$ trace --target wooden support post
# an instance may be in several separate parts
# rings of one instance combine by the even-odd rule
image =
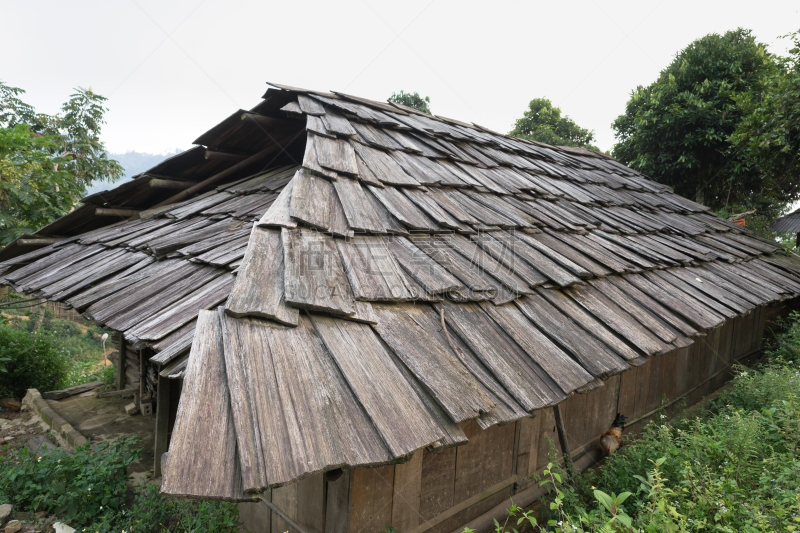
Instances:
[[[167,452],[169,443],[168,432],[170,405],[169,406],[171,379],[159,376],[157,386],[156,422],[155,429],[154,456],[154,477],[158,478],[162,476],[161,465],[161,457],[163,453]]]
[[[118,332],[115,336],[115,342],[117,343],[119,355],[119,364],[117,369],[118,373],[116,383],[116,389],[121,390],[123,389],[125,382],[126,357],[127,357],[124,337],[122,333]]]
[[[143,350],[138,350],[139,362],[139,392],[137,402],[137,407],[142,398],[144,398],[144,394],[146,389],[145,374],[145,366],[144,355]]]
[[[565,427],[562,414],[559,405],[555,405],[553,408],[554,415],[561,448],[564,455],[566,471],[569,475],[573,467],[569,441]]]

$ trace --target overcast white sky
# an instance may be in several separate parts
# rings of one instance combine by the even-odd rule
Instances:
[[[268,81],[321,90],[337,90],[382,101],[399,89],[431,96],[433,113],[474,122],[505,133],[534,97],[547,97],[584,127],[595,130],[599,147],[609,150],[615,141],[609,124],[622,112],[631,89],[653,81],[678,50],[704,34],[748,27],[775,52],[784,53],[787,42],[776,38],[800,28],[800,1],[745,1],[667,0],[609,1],[604,0],[457,2],[447,0],[284,2],[220,0],[147,0],[63,1],[1,0],[3,49],[0,55],[0,80],[27,90],[27,100],[41,112],[55,113],[74,87],[87,86],[110,98],[104,139],[110,151],[162,152],[191,146],[193,139],[239,108],[249,108],[259,101]]]

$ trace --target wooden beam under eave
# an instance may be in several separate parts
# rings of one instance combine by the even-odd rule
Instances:
[[[248,156],[240,154],[219,151],[205,150],[205,160],[222,160],[238,162],[245,160]]]
[[[96,208],[95,213],[96,216],[115,216],[126,217],[139,216],[139,210],[126,209],[104,208]]]
[[[20,239],[16,241],[16,244],[23,246],[41,246],[54,244],[64,240],[66,238],[33,238],[31,239]]]
[[[161,202],[153,207],[158,207],[182,201],[196,193],[203,192],[217,183],[241,169],[245,168],[251,164],[256,162],[277,150],[275,145],[271,145],[242,161],[184,190]]]
[[[181,190],[186,189],[192,186],[195,182],[173,180],[163,179],[151,179],[149,183],[150,187],[160,189],[174,189]]]

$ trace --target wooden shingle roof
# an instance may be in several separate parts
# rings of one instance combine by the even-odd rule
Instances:
[[[257,174],[147,214],[149,218],[108,226],[1,264],[16,288],[71,302],[99,321],[155,349],[157,363],[170,364],[192,343],[163,489],[171,494],[239,500],[317,472],[347,466],[375,466],[400,460],[422,447],[454,446],[467,441],[458,423],[474,419],[483,428],[512,421],[601,385],[606,378],[691,343],[707,331],[760,305],[800,295],[800,261],[757,237],[602,154],[523,141],[470,124],[337,93],[322,93],[280,86],[267,92],[261,105],[199,138],[210,147],[248,154],[262,148],[251,136],[294,138],[284,124],[292,121],[305,139],[304,152],[295,165]],[[198,182],[220,169],[204,170],[201,178],[177,167],[169,171]],[[242,130],[240,122],[259,123],[265,131]]]

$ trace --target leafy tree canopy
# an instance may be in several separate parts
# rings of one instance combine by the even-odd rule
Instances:
[[[87,89],[79,88],[62,107],[61,113],[54,115],[36,113],[33,107],[19,99],[25,91],[0,82],[0,245],[6,245],[23,234],[32,232],[72,210],[85,192],[87,186],[95,180],[116,181],[124,172],[119,163],[110,159],[99,137],[106,109],[102,104],[107,99]]]
[[[776,139],[769,134],[776,122],[754,114],[763,104],[773,76],[781,78],[786,68],[747,30],[741,28],[721,35],[711,34],[697,40],[680,52],[653,84],[633,90],[625,112],[612,123],[619,141],[612,152],[616,158],[662,183],[672,186],[678,194],[697,200],[719,211],[731,205],[756,210],[763,216],[772,217],[797,196],[800,186],[795,179],[790,182],[765,173],[751,157],[761,149],[783,151],[787,137]],[[763,140],[755,140],[761,134],[768,135],[775,143],[770,149],[764,148]],[[747,132],[742,131],[737,141],[733,134],[745,124],[749,124]]]
[[[597,151],[602,151],[592,144],[594,140],[594,132],[579,126],[568,116],[561,116],[561,109],[553,106],[550,100],[545,98],[538,98],[531,101],[528,109],[521,118],[516,121],[514,129],[509,132],[510,135],[551,145],[581,147]]]
[[[754,174],[763,176],[767,198],[775,197],[778,205],[783,206],[797,199],[800,182],[800,31],[784,37],[792,39],[794,46],[787,58],[777,58],[774,68],[770,69],[761,84],[763,90],[746,92],[736,95],[735,101],[743,116],[730,138],[731,150],[738,155],[733,162],[732,175]]]
[[[398,93],[394,93],[389,97],[388,101],[397,103],[417,110],[428,114],[432,114],[430,107],[430,97],[421,97],[418,92],[408,93],[401,91]]]

